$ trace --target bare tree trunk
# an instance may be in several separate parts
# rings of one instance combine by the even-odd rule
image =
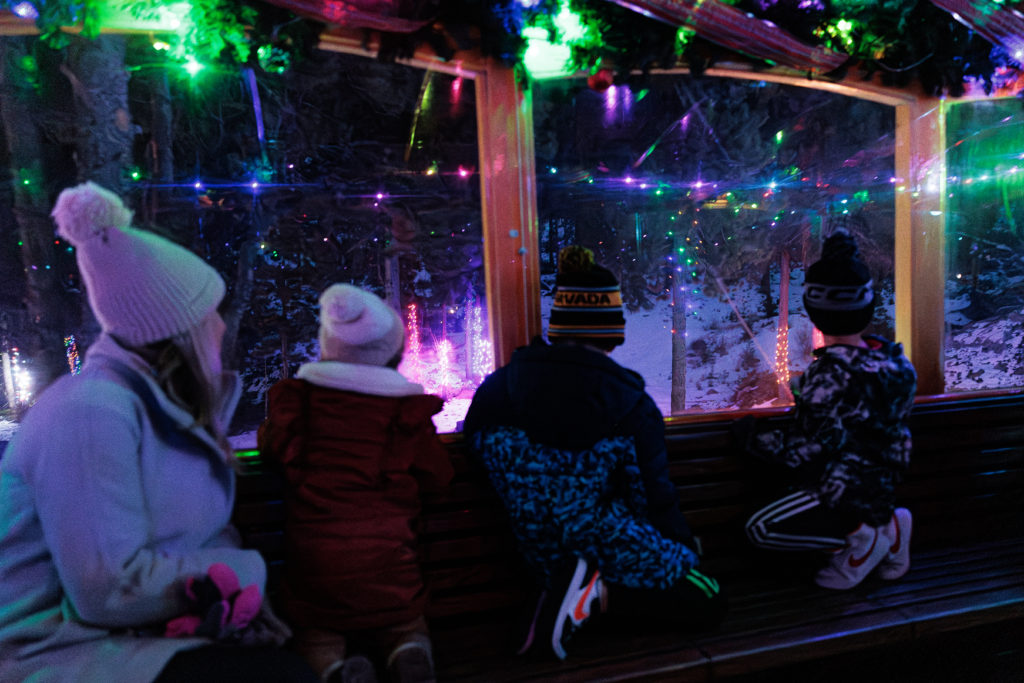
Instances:
[[[116,192],[121,192],[123,172],[132,159],[132,144],[136,129],[128,110],[127,89],[129,75],[125,67],[126,44],[124,36],[104,35],[92,40],[72,35],[67,62],[61,70],[71,83],[74,94],[74,108],[75,158],[80,179],[93,181]]]
[[[32,361],[34,395],[38,393],[67,369],[63,339],[80,325],[81,302],[61,285],[59,272],[56,268],[54,228],[49,216],[50,196],[43,183],[44,173],[42,160],[52,156],[47,150],[39,112],[46,110],[33,84],[34,75],[28,71],[34,38],[7,37],[0,41],[3,68],[0,72],[0,112],[5,130],[14,182],[13,211],[21,244],[21,256],[26,276],[27,339],[20,341]]]
[[[259,248],[259,241],[253,238],[245,241],[240,248],[233,287],[230,300],[223,314],[226,330],[222,347],[222,356],[227,367],[236,367],[239,355],[236,348],[239,331],[244,314],[249,310],[255,286],[254,274]],[[287,358],[284,363],[285,373],[283,377],[287,377]]]
[[[680,250],[685,247],[684,232],[676,229],[673,233],[673,250],[677,266],[671,276],[672,300],[672,376],[670,406],[672,415],[685,411],[686,387],[686,307],[687,295],[684,283],[686,279],[683,269],[679,267],[684,261]]]
[[[171,198],[175,193],[166,187],[174,182],[174,165],[172,124],[173,116],[171,98],[166,71],[161,68],[145,70],[134,78],[141,85],[149,102],[149,139],[145,153],[149,176],[155,186],[149,188],[143,200],[142,212],[147,223],[153,224],[159,222],[161,209],[167,199]]]

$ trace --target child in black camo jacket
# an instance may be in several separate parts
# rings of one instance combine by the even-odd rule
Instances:
[[[860,257],[854,238],[840,229],[826,239],[821,259],[807,270],[803,300],[811,320],[825,337],[825,346],[814,351],[815,359],[794,386],[795,418],[790,428],[757,434],[752,431],[753,420],[747,417],[737,423],[735,432],[746,450],[756,457],[791,468],[796,484],[790,492],[754,513],[746,524],[747,536],[758,547],[782,550],[830,550],[828,564],[815,577],[816,584],[831,589],[852,589],[874,570],[882,579],[895,580],[909,570],[909,545],[912,523],[911,512],[895,506],[894,485],[909,466],[912,439],[907,421],[916,389],[916,372],[898,344],[879,337],[862,335],[871,320],[876,302],[869,271]]]

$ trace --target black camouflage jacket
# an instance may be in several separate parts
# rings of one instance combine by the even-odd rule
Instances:
[[[771,431],[754,436],[749,446],[751,454],[795,469],[801,484],[817,492],[828,505],[841,509],[876,527],[889,521],[894,505],[894,484],[910,464],[911,440],[908,419],[916,389],[916,372],[899,345],[878,337],[864,336],[871,348],[836,344],[816,350],[816,358],[795,384],[795,420],[789,429]]]

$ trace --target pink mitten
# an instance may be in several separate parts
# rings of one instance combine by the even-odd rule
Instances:
[[[241,589],[237,574],[225,563],[215,563],[209,567],[206,576],[189,578],[186,582],[185,592],[189,602],[189,612],[168,622],[164,634],[169,637],[196,635],[222,640],[248,625],[259,612],[263,600],[255,583]]]

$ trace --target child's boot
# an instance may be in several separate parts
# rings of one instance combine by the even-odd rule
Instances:
[[[416,634],[395,647],[388,657],[386,666],[390,683],[435,683],[436,679],[430,639],[424,635]]]
[[[896,508],[889,524],[882,531],[891,545],[889,551],[878,566],[877,573],[880,578],[887,580],[895,580],[901,578],[910,568],[910,557],[909,553],[912,529],[912,514],[905,508]]]
[[[846,537],[846,547],[834,552],[828,566],[818,572],[815,581],[821,587],[839,590],[845,590],[855,587],[874,569],[882,562],[889,550],[889,540],[882,532],[885,527],[877,528],[861,524],[855,531]]]
[[[320,678],[325,683],[377,683],[376,669],[372,661],[364,655],[356,654],[337,661],[331,665],[321,673]]]

